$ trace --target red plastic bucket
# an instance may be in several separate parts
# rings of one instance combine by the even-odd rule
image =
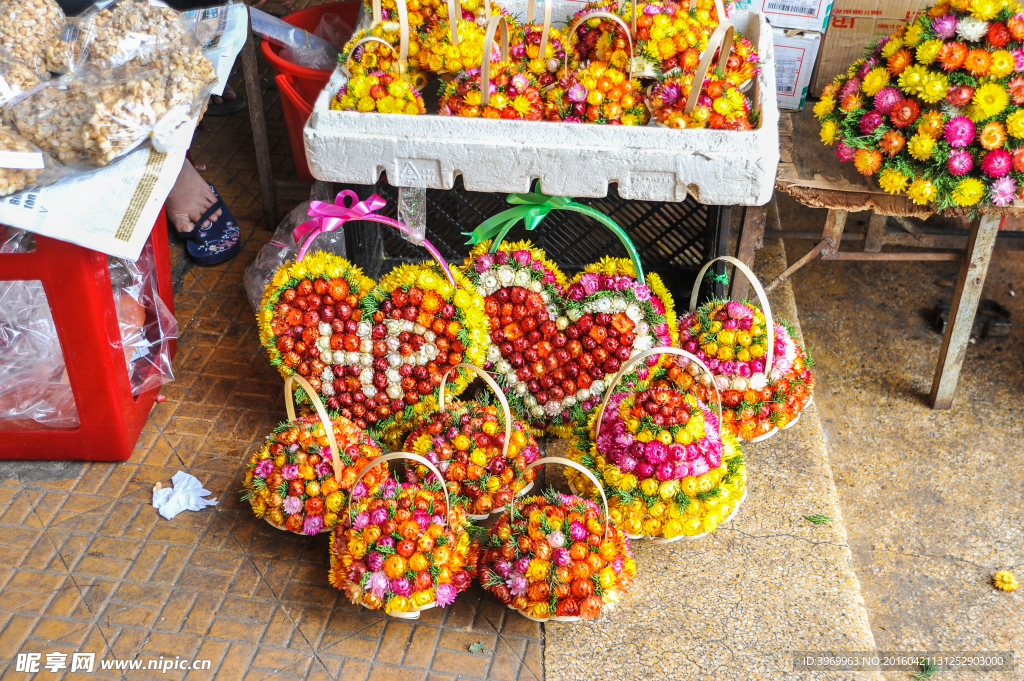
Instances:
[[[333,71],[312,69],[288,62],[279,56],[282,48],[265,40],[261,44],[263,55],[272,66],[278,87],[296,172],[299,178],[306,181],[313,181],[306,161],[302,131],[318,96],[331,77]],[[297,11],[283,17],[284,21],[309,32],[314,32],[324,14],[335,14],[344,22],[352,26],[356,23],[361,0],[347,0],[345,1],[321,5]]]

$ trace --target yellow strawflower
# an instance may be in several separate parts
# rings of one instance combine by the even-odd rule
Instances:
[[[901,89],[908,94],[913,95],[919,94],[923,92],[925,83],[929,74],[926,68],[919,64],[913,64],[905,69],[899,77],[898,82]]]
[[[919,43],[922,37],[922,26],[915,24],[906,31],[903,40],[905,47],[914,47]]]
[[[952,193],[952,197],[955,203],[959,206],[973,206],[979,203],[984,196],[985,192],[985,187],[983,183],[976,178],[969,177],[961,180],[954,189]]]
[[[884,168],[878,176],[878,181],[881,188],[889,194],[894,195],[898,194],[906,189],[909,179],[907,176],[892,168]]]
[[[827,120],[821,123],[820,138],[822,143],[830,146],[834,143],[837,126],[835,122],[830,120]]]
[[[814,106],[813,113],[819,118],[820,118],[832,112],[835,108],[835,99],[831,96],[825,96]]]
[[[916,57],[918,62],[922,64],[928,65],[932,63],[936,60],[943,45],[943,41],[938,39],[933,39],[923,43],[916,49]]]
[[[1014,72],[1014,57],[1008,50],[999,50],[991,54],[991,60],[989,70],[990,75],[997,78],[1002,78],[1008,76]]]
[[[864,78],[861,87],[862,91],[867,95],[872,97],[889,84],[890,78],[888,71],[884,68],[880,67],[871,70]]]
[[[925,161],[930,159],[934,153],[935,143],[935,139],[929,136],[920,134],[915,134],[911,139],[908,146],[908,150],[912,157],[920,161]]]
[[[996,83],[988,83],[977,88],[972,101],[972,106],[978,118],[977,122],[1000,114],[1009,105],[1009,98],[1005,88]]]
[[[929,204],[934,201],[937,196],[937,187],[930,181],[920,176],[910,185],[907,191],[908,197],[917,205],[924,205]]]
[[[898,51],[903,48],[903,43],[902,39],[896,38],[891,38],[882,49],[881,56],[886,59],[890,57]]]
[[[1006,126],[1007,132],[1011,137],[1018,138],[1024,138],[1024,109],[1019,109],[1006,118]]]
[[[1009,571],[998,571],[994,577],[993,582],[995,587],[1001,590],[1009,592],[1015,591],[1019,586],[1018,582],[1014,574]]]
[[[976,17],[987,21],[992,20],[999,13],[1003,6],[1003,2],[998,2],[994,0],[972,0],[970,4],[971,13]]]
[[[929,72],[926,77],[924,86],[918,96],[929,104],[934,104],[944,99],[948,93],[949,87],[948,79],[944,74]]]

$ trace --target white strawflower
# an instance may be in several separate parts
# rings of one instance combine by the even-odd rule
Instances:
[[[987,34],[989,25],[988,22],[973,16],[969,16],[960,19],[957,25],[956,32],[962,39],[968,42],[978,42]]]

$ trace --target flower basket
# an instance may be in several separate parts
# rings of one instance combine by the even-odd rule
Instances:
[[[287,421],[281,423],[267,439],[259,451],[249,458],[242,500],[249,500],[255,514],[277,528],[310,535],[331,531],[338,521],[338,514],[352,491],[364,493],[388,477],[387,466],[368,467],[367,463],[379,456],[380,450],[372,438],[345,418],[330,418],[312,386],[302,376],[292,375],[285,379]],[[298,382],[315,409],[315,415],[295,417],[292,382]],[[361,470],[363,482],[357,484],[357,475]]]
[[[539,448],[527,424],[514,420],[501,388],[485,371],[473,365],[462,364],[455,368],[477,373],[494,392],[501,408],[502,421],[496,407],[473,401],[445,401],[446,376],[440,386],[438,411],[419,423],[407,437],[404,448],[430,460],[441,471],[453,501],[467,509],[470,519],[482,520],[495,513],[500,513],[512,498],[527,493],[533,487],[534,471],[525,467],[540,458]],[[414,462],[407,462],[406,469],[409,482],[423,482],[429,469]]]
[[[510,195],[508,200],[516,206],[482,223],[470,237],[475,244],[463,269],[485,299],[484,310],[490,321],[490,338],[485,367],[495,372],[515,415],[539,431],[545,430],[559,437],[569,437],[574,429],[597,405],[606,387],[605,377],[614,374],[633,351],[669,344],[676,325],[672,300],[657,274],[644,275],[636,249],[620,227],[604,214],[565,198],[534,193]],[[630,260],[606,258],[587,267],[570,282],[544,252],[527,242],[505,244],[502,237],[522,218],[529,230],[537,226],[545,214],[553,209],[570,210],[590,216],[615,233],[632,256]],[[647,374],[650,364],[636,372],[640,377]]]
[[[691,394],[668,381],[657,380],[640,390],[636,387],[617,390],[621,374],[613,380],[602,403],[586,430],[580,431],[573,457],[600,479],[601,489],[594,490],[589,479],[567,473],[572,487],[591,498],[599,491],[609,495],[611,521],[635,539],[646,538],[660,544],[702,537],[732,518],[745,496],[745,466],[739,445],[730,433],[722,431],[717,413]],[[691,358],[694,364],[710,371],[693,355],[677,348],[662,347],[649,352]],[[647,353],[643,353],[630,361],[639,363]]]
[[[569,622],[596,618],[613,607],[630,588],[636,569],[628,539],[624,533],[610,524],[607,501],[600,508],[592,501],[548,489],[542,495],[518,498],[508,505],[508,514],[503,514],[486,535],[480,558],[479,578],[482,586],[511,608],[536,622],[555,621]],[[547,457],[530,464],[527,468],[543,464],[560,464],[576,469],[586,476],[592,475],[583,466],[565,458]]]
[[[750,281],[760,304],[760,309],[746,302],[712,301],[696,308],[696,293],[690,298],[691,312],[680,321],[680,346],[705,361],[713,373],[716,387],[722,394],[724,422],[740,439],[755,442],[770,438],[782,427],[788,427],[810,403],[816,383],[805,351],[797,345],[789,328],[773,318],[764,290],[750,269],[730,256],[716,259],[729,261]],[[698,397],[707,401],[711,378],[703,374],[694,387]],[[698,276],[698,284],[712,264],[714,259],[702,269]],[[695,368],[685,367],[695,379],[699,374]],[[686,366],[686,360],[680,360],[680,366]]]
[[[462,507],[450,505],[448,492],[443,484],[400,483],[392,477],[364,495],[352,499],[341,522],[331,536],[329,582],[348,596],[352,603],[402,619],[417,619],[421,611],[435,607],[445,607],[470,586],[478,559],[469,534],[471,526]],[[398,452],[377,458],[370,464],[374,466],[391,460],[412,459],[428,469],[442,482],[444,478],[427,458],[407,452]]]
[[[333,204],[315,201],[310,206],[311,219],[295,229],[296,242],[301,244],[295,263],[286,262],[268,286],[259,315],[262,342],[283,375],[303,374],[328,407],[391,447],[396,447],[403,434],[412,428],[418,413],[434,411],[438,387],[447,370],[464,361],[481,364],[486,356],[487,329],[482,300],[465,276],[450,267],[434,246],[424,239],[422,243],[436,262],[399,266],[376,284],[342,258],[319,253],[304,257],[318,234],[335,229],[350,220],[377,221],[407,233],[405,224],[375,213],[386,204],[378,195],[359,203],[354,191],[342,190]],[[462,374],[455,379],[452,391],[458,395],[468,383]],[[341,303],[331,294],[334,286],[347,296]],[[301,311],[300,297],[311,310]],[[288,310],[279,301],[291,299]]]

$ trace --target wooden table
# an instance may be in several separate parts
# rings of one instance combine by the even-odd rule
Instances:
[[[883,192],[873,180],[859,175],[851,163],[839,163],[831,148],[820,143],[818,124],[809,106],[802,112],[783,115],[780,124],[781,161],[775,186],[805,206],[829,209],[822,233],[781,231],[780,238],[820,239],[811,250],[765,287],[770,292],[798,269],[819,256],[824,260],[897,261],[961,261],[961,268],[930,394],[932,408],[945,409],[951,406],[992,254],[995,246],[1020,250],[1024,247],[1024,239],[998,238],[1001,229],[1019,225],[1017,218],[1024,216],[1024,204],[1018,200],[1011,206],[989,208],[969,224],[969,230],[948,230],[944,233],[927,233],[908,219],[933,216],[927,206],[917,206],[904,196],[891,196]],[[773,199],[768,206],[746,210],[738,245],[738,259],[751,264],[756,250],[761,246],[769,211],[778,211]],[[848,213],[872,210],[867,232],[863,235],[843,235]],[[881,252],[886,244],[936,249],[955,249],[963,252]],[[739,300],[748,293],[747,282],[735,276],[731,296]],[[865,242],[863,252],[839,251],[842,240]],[[963,220],[969,212],[965,209],[942,211],[943,216]],[[887,223],[893,217],[903,231],[887,232]]]

